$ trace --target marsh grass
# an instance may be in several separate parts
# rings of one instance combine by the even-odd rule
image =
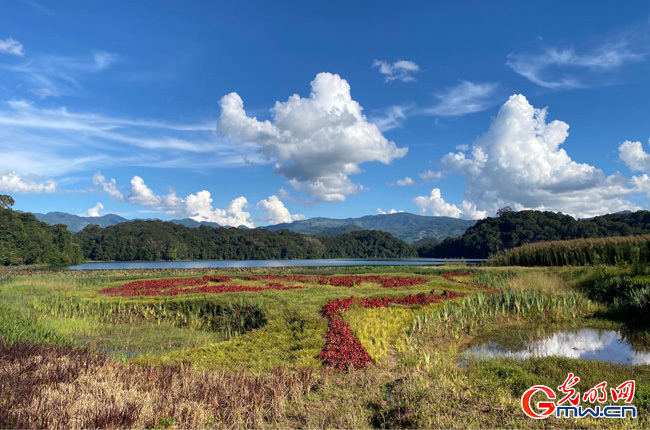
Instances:
[[[77,297],[59,294],[53,294],[40,298],[34,298],[30,304],[36,311],[56,318],[73,319],[93,319],[101,322],[114,324],[154,322],[159,325],[163,322],[172,327],[187,327],[194,330],[202,330],[222,333],[227,339],[264,326],[267,322],[261,300],[254,304],[247,302],[241,297],[239,302],[224,304],[216,303],[204,296],[170,300],[166,298],[154,301],[132,301],[119,298],[112,300],[93,301],[81,299]]]
[[[580,293],[574,292],[550,295],[539,290],[504,289],[496,293],[490,294],[481,294],[463,297],[452,302],[445,302],[430,310],[422,310],[415,313],[415,317],[412,321],[410,333],[431,329],[431,325],[438,324],[444,325],[454,337],[459,338],[461,331],[470,334],[477,329],[500,317],[508,315],[526,319],[541,324],[547,324],[592,315],[597,309],[597,305],[586,298]]]
[[[137,359],[144,363],[178,363],[184,361],[190,361],[200,368],[222,368],[235,369],[242,365],[254,371],[266,371],[273,367],[282,365],[292,369],[304,367],[321,367],[321,362],[316,358],[325,343],[323,336],[327,329],[327,322],[320,314],[322,307],[330,300],[337,298],[347,298],[353,295],[359,298],[385,297],[402,297],[408,294],[427,293],[434,289],[440,292],[444,289],[471,291],[470,287],[455,285],[437,276],[429,275],[427,284],[401,288],[383,288],[377,284],[365,283],[353,288],[325,286],[314,284],[305,289],[280,292],[268,290],[257,293],[262,298],[269,321],[265,327],[221,343],[174,351],[164,354],[142,356]]]
[[[540,242],[523,245],[519,247],[503,251],[489,257],[489,264],[501,266],[579,266],[604,264],[611,265],[626,263],[634,265],[647,264],[650,260],[650,235],[642,235],[640,236],[612,237]]]
[[[263,327],[228,339],[215,332],[187,327],[173,327],[170,321],[145,320],[133,323],[47,314],[30,304],[56,294],[96,303],[118,299],[97,296],[97,289],[139,279],[176,278],[218,273],[210,271],[148,271],[80,274],[36,273],[28,275],[0,274],[0,317],[7,314],[5,326],[21,316],[23,328],[35,322],[48,333],[56,331],[78,343],[90,342],[87,349],[23,344],[25,340],[53,342],[32,332],[20,336],[18,345],[0,345],[0,427],[97,428],[479,428],[650,428],[650,366],[625,367],[607,363],[549,357],[518,362],[503,359],[472,362],[459,368],[459,353],[475,339],[500,328],[528,324],[585,325],[606,306],[588,300],[579,286],[602,275],[622,274],[622,268],[517,268],[481,267],[467,280],[501,290],[493,294],[442,279],[439,274],[464,270],[447,268],[371,269],[375,274],[425,276],[427,284],[407,288],[387,289],[367,283],[355,288],[309,285],[303,290],[214,295],[208,298],[216,305],[262,300],[268,323]],[[557,387],[570,371],[579,374],[590,387],[605,379],[612,384],[634,377],[637,383],[638,420],[530,420],[523,415],[519,403],[522,390],[540,382]],[[377,358],[373,365],[355,372],[341,372],[323,368],[316,357],[323,345],[327,322],[319,315],[323,305],[333,298],[401,297],[433,290],[462,290],[468,297],[420,308],[402,306],[374,309],[351,308],[344,316],[362,342]],[[367,273],[370,269],[348,268],[272,270],[280,274],[346,275]],[[130,304],[161,304],[163,298],[133,298]],[[245,269],[226,273],[233,278],[267,271]],[[132,358],[127,352],[146,344],[149,353]],[[118,353],[106,355],[94,350],[96,340],[100,349],[109,346]]]

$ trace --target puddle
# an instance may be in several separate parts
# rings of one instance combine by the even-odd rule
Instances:
[[[538,329],[525,328],[501,330],[497,333],[479,339],[462,354],[463,360],[507,357],[525,359],[533,357],[559,356],[564,357],[603,361],[620,364],[635,365],[650,364],[650,346],[645,343],[635,341],[632,336],[627,336],[617,330],[588,328],[550,332]],[[461,362],[461,366],[467,364]]]

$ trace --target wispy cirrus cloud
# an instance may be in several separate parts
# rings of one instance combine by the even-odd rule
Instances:
[[[468,81],[460,81],[460,84],[446,89],[434,95],[438,102],[430,107],[422,109],[422,113],[428,115],[454,117],[482,111],[494,105],[498,102],[495,98],[495,94],[498,84],[494,83],[475,83]]]
[[[631,48],[627,42],[620,42],[604,45],[590,52],[578,53],[573,49],[569,48],[563,49],[547,48],[540,52],[533,54],[509,54],[506,64],[512,70],[536,84],[543,87],[556,90],[588,87],[601,83],[605,76],[629,63],[645,61],[647,54],[647,49],[641,50]]]
[[[413,105],[396,105],[388,108],[380,113],[370,117],[369,122],[377,126],[379,130],[383,132],[402,127],[402,124],[411,113],[413,109]]]
[[[410,117],[415,116],[457,117],[486,110],[498,104],[502,101],[499,94],[499,83],[477,83],[461,80],[459,84],[434,94],[436,102],[429,106],[417,106],[413,103],[391,106],[386,108],[370,117],[370,122],[377,126],[379,130],[383,132],[402,127],[403,123]]]
[[[83,93],[81,79],[87,75],[103,72],[119,61],[120,57],[113,53],[102,51],[96,51],[87,55],[77,56],[47,55],[35,55],[20,64],[0,66],[2,70],[15,74],[32,87],[30,91],[40,98],[51,97],[62,95],[78,95]],[[20,47],[22,53],[22,45]]]
[[[0,168],[23,173],[35,173],[48,176],[57,176],[84,169],[106,168],[113,165],[197,169],[219,166],[246,166],[246,160],[253,160],[257,163],[267,162],[255,149],[253,145],[233,146],[215,134],[216,122],[206,122],[185,123],[123,118],[93,113],[74,112],[63,107],[52,109],[39,107],[33,103],[23,100],[11,100],[0,104],[0,141],[4,150],[0,161]]]

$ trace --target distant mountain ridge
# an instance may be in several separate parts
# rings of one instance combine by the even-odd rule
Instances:
[[[435,238],[439,240],[449,237],[459,236],[476,223],[476,220],[465,220],[448,217],[426,216],[417,215],[405,212],[392,214],[370,215],[357,218],[336,219],[319,217],[263,227],[268,230],[273,231],[284,229],[313,236],[328,235],[330,229],[352,225],[355,225],[365,230],[378,230],[386,232],[408,243],[412,243],[424,238]]]
[[[408,243],[412,243],[425,238],[432,238],[440,240],[461,235],[477,221],[464,220],[448,217],[423,216],[405,213],[372,215],[355,218],[338,219],[319,217],[305,220],[260,227],[270,231],[285,229],[295,232],[312,236],[330,236],[362,230],[377,230],[386,232]],[[84,217],[62,212],[50,212],[46,214],[34,213],[37,219],[51,225],[60,224],[66,225],[71,232],[79,232],[89,225],[97,225],[103,228],[125,222],[133,221],[120,216],[111,214],[98,217]],[[171,220],[171,222],[193,228],[201,226],[220,227],[216,222],[199,222],[189,219],[183,219]]]
[[[69,231],[76,232],[83,230],[87,226],[92,224],[97,225],[103,228],[121,223],[131,221],[115,214],[109,214],[98,217],[84,217],[62,212],[49,212],[45,214],[41,213],[34,213],[32,214],[40,221],[51,225],[62,224],[66,225]]]
[[[73,232],[79,232],[89,225],[97,225],[102,228],[119,224],[125,222],[131,222],[136,220],[130,220],[114,214],[109,214],[98,217],[85,217],[62,212],[50,212],[46,214],[40,213],[32,213],[38,220],[51,225],[62,224],[66,225],[68,229]],[[213,227],[220,227],[219,224],[212,222],[199,222],[188,218],[184,219],[170,220],[176,224],[180,224],[192,228],[196,228],[202,225]]]

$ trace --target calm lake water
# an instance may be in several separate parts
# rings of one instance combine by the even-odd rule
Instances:
[[[491,335],[480,340],[463,353],[464,357],[478,359],[503,357],[524,359],[534,357],[560,356],[564,357],[605,361],[613,363],[633,365],[650,364],[650,348],[646,344],[636,341],[633,337],[627,336],[617,330],[589,328],[577,329],[579,330],[559,331],[540,336],[529,329],[509,330]]]
[[[321,259],[299,260],[210,260],[167,262],[108,262],[88,263],[67,267],[71,270],[112,270],[135,269],[181,269],[204,268],[253,268],[307,267],[357,266],[440,266],[446,263],[455,263],[463,261],[469,264],[478,264],[486,261],[481,259],[469,259],[463,260],[449,259],[411,258],[409,259]]]

